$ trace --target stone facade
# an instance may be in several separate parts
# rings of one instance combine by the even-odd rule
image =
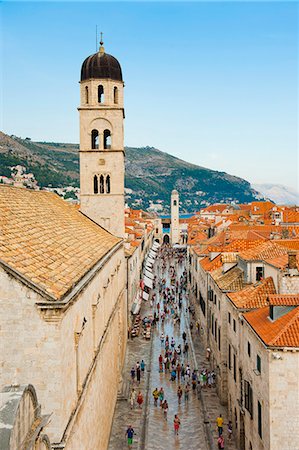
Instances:
[[[0,273],[0,287],[2,311],[6,319],[1,328],[1,343],[2,341],[0,385],[8,385],[16,378],[18,383],[26,384],[30,381],[35,386],[44,412],[54,414],[47,430],[52,443],[64,442],[67,449],[88,448],[105,448],[109,438],[109,434],[126,345],[126,309],[124,247],[120,245],[82,291],[67,305],[47,304],[41,296],[14,279],[2,269]],[[95,431],[86,434],[86,427]],[[100,429],[98,423],[102,424]]]

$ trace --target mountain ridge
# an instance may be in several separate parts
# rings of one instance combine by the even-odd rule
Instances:
[[[190,163],[153,147],[125,147],[126,159],[126,175],[125,182],[128,204],[134,207],[138,206],[146,209],[155,204],[160,204],[163,210],[168,210],[171,191],[176,188],[179,192],[182,210],[195,210],[204,205],[217,202],[249,202],[259,197],[259,193],[252,188],[249,182],[239,177]],[[41,187],[48,187],[79,186],[79,144],[48,142],[34,142],[29,138],[24,139],[14,136],[8,136],[0,131],[0,175],[10,176],[10,167],[20,164],[24,166],[28,171],[32,172]]]

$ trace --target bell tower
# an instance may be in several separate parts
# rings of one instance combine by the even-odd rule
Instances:
[[[172,245],[177,244],[179,244],[180,240],[179,216],[179,195],[177,190],[173,190],[171,194],[171,243]]]
[[[106,53],[101,39],[99,51],[84,60],[81,70],[80,93],[80,105],[78,109],[80,117],[80,211],[101,226],[118,237],[124,237],[124,129],[123,125],[124,117],[124,105],[123,94],[124,84],[120,64],[114,57]]]

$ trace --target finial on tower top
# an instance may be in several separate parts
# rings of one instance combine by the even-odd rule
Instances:
[[[104,33],[100,32],[101,37],[100,44],[99,52],[100,54],[101,55],[105,53],[105,50],[103,46],[104,42],[103,44],[103,34]]]

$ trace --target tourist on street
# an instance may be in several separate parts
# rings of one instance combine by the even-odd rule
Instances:
[[[167,422],[168,405],[168,404],[167,400],[164,400],[162,404],[162,407],[164,418]]]
[[[178,402],[180,405],[181,401],[181,400],[183,392],[181,386],[179,386],[177,392]]]
[[[174,429],[175,435],[178,435],[179,433],[180,424],[180,420],[177,414],[174,417],[174,422],[173,420],[174,425]]]
[[[156,387],[152,394],[154,399],[154,405],[157,406],[157,404],[159,396],[159,392],[157,388]]]
[[[161,345],[162,346],[163,346],[165,337],[163,331],[160,337]]]
[[[185,402],[188,402],[189,398],[189,396],[190,386],[188,382],[185,386],[184,391],[184,398]]]
[[[186,342],[184,348],[184,352],[188,358],[188,355],[189,345],[187,341]]]
[[[159,391],[159,395],[160,405],[161,407],[164,399],[164,391],[162,386]]]
[[[135,432],[131,425],[130,424],[126,432],[128,447],[130,450],[132,447],[133,441],[133,437],[135,433]]]
[[[130,395],[130,405],[131,409],[133,409],[135,404],[136,394],[136,392],[134,388],[132,388]]]
[[[208,347],[206,350],[206,358],[209,362],[210,359],[211,349]]]
[[[134,383],[136,372],[135,373],[135,369],[133,366],[130,373],[131,373],[131,379],[133,383]]]
[[[171,381],[175,381],[176,379],[176,371],[174,368],[171,372]]]
[[[223,450],[225,447],[224,439],[223,435],[220,435],[218,438],[217,442],[218,444],[218,449],[222,449]]]
[[[136,372],[137,384],[140,384],[141,374],[141,370],[139,362],[136,365]]]
[[[139,408],[142,408],[143,400],[143,396],[140,390],[137,397],[137,403],[139,406]]]
[[[184,343],[185,343],[187,336],[185,330],[182,334],[182,336]]]
[[[140,366],[142,374],[144,374],[145,368],[145,363],[143,359],[142,360],[140,364]]]
[[[218,434],[220,437],[223,433],[223,419],[221,413],[217,418],[216,420],[218,429]]]

